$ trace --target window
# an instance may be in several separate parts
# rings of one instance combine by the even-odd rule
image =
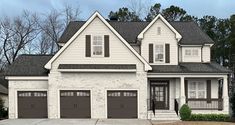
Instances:
[[[198,51],[199,50],[195,49],[193,50],[192,51],[192,55],[194,56],[198,56]]]
[[[198,56],[198,52],[199,54],[198,49],[186,49],[185,52],[185,56]]]
[[[188,84],[188,97],[191,98],[206,98],[206,83],[202,81],[190,81]]]
[[[191,54],[191,50],[187,50],[189,49],[185,50],[185,55],[190,56]]]
[[[157,35],[161,35],[161,27],[157,27]]]
[[[155,45],[155,62],[164,62],[164,45]]]
[[[103,54],[104,49],[103,48],[103,41],[102,36],[93,36],[92,53],[93,56],[102,56]]]

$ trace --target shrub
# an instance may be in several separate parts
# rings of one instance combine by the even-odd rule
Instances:
[[[190,120],[191,112],[191,110],[187,104],[184,104],[180,109],[179,113],[180,113],[181,120],[184,120],[182,121],[186,120]]]
[[[7,118],[8,114],[8,112],[4,107],[4,103],[2,99],[0,97],[0,119],[5,118]]]
[[[232,112],[232,116],[235,117],[235,93],[234,91],[230,99]]]
[[[229,121],[230,117],[229,115],[225,114],[192,114],[189,120],[192,121]]]

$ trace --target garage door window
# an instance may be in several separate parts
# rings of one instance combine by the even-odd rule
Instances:
[[[108,95],[110,97],[120,97],[121,96],[121,92],[109,92]]]
[[[74,96],[74,92],[61,92],[61,96]]]
[[[124,92],[124,94],[123,92],[124,96],[131,97],[136,97],[137,96],[136,92]]]
[[[46,97],[47,96],[46,93],[35,92],[34,95],[36,97]]]
[[[31,92],[26,92],[18,94],[19,97],[31,97]]]
[[[90,93],[88,92],[77,92],[77,96],[90,96]]]

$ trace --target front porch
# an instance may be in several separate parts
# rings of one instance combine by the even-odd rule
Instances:
[[[176,117],[180,108],[183,104],[188,104],[191,109],[192,109],[192,113],[202,113],[200,114],[216,113],[229,114],[228,86],[228,79],[227,75],[197,75],[199,74],[191,75],[170,75],[152,74],[148,76],[148,98],[147,102],[148,106],[148,119],[161,120],[165,120],[165,118],[179,119],[179,117]],[[165,117],[159,119],[159,114],[165,114]],[[155,113],[156,114],[152,113],[154,108]]]

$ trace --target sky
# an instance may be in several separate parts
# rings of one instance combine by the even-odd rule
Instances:
[[[119,9],[117,8],[129,6],[129,4],[128,0],[0,0],[0,18],[6,16],[13,17],[18,15],[24,10],[28,10],[31,12],[35,12],[44,14],[48,12],[49,12],[52,8],[59,9],[63,8],[65,4],[80,8],[81,12],[80,18],[84,20],[85,20],[93,13],[97,10],[98,11],[106,18],[110,11],[115,11]],[[219,18],[227,18],[231,16],[229,15],[235,14],[235,0],[141,0],[147,3],[151,3],[152,5],[155,3],[159,3],[163,6],[161,7],[164,8],[168,7],[171,5],[175,5],[180,7],[186,10],[188,14],[196,16],[201,17],[204,15],[213,15]]]

